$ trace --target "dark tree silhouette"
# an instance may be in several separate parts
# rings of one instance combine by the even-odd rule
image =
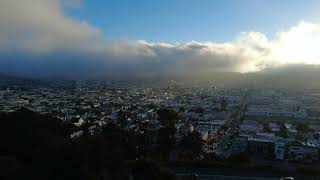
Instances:
[[[193,132],[188,134],[184,136],[180,143],[180,146],[183,150],[184,151],[190,152],[195,156],[199,155],[202,151],[202,143],[201,134],[195,131]]]
[[[101,132],[95,135],[85,134],[79,138],[71,139],[69,135],[73,132],[80,130],[72,124],[66,124],[57,119],[47,115],[42,115],[23,109],[17,112],[8,114],[4,113],[0,114],[0,168],[0,177],[4,177],[8,179],[26,179],[47,180],[66,179],[70,180],[105,179],[125,179],[129,176],[127,162],[136,160],[138,151],[142,141],[141,135],[130,131],[125,130],[114,124],[110,124],[104,127]],[[169,179],[166,173],[158,173],[160,179]],[[162,169],[155,169],[156,172]],[[139,173],[143,176],[143,171]],[[6,167],[3,171],[2,167]]]
[[[158,112],[159,120],[162,126],[159,131],[158,137],[159,151],[165,159],[168,159],[170,152],[174,149],[176,140],[175,137],[176,130],[175,126],[176,120],[177,122],[178,115],[176,111],[172,109],[159,109]]]
[[[161,109],[157,111],[159,118],[159,119],[162,126],[170,127],[174,127],[178,117],[178,115],[176,111],[172,109]]]
[[[127,118],[127,113],[121,110],[118,112],[118,116],[117,119],[120,126],[121,127],[123,128],[127,126],[128,123]]]
[[[221,98],[220,103],[220,111],[226,111],[227,106],[227,102],[225,98]]]
[[[280,128],[280,131],[276,133],[276,135],[281,137],[286,138],[288,137],[288,131],[283,123]]]
[[[159,149],[159,153],[161,153],[165,159],[163,160],[167,160],[171,151],[174,149],[176,140],[175,137],[175,135],[176,129],[172,127],[163,127],[159,130],[158,139]]]

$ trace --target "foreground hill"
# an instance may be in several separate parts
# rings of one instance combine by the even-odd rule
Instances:
[[[102,133],[92,136],[84,134],[81,138],[75,139],[71,139],[69,135],[72,132],[78,130],[73,124],[68,124],[62,123],[57,119],[47,115],[42,115],[23,109],[16,112],[7,114],[3,113],[0,114],[0,140],[1,144],[0,153],[0,177],[4,177],[7,179],[37,179],[41,180],[52,179],[77,179],[83,180],[104,178],[109,179],[126,179],[131,175],[140,179],[175,179],[175,177],[169,170],[162,167],[151,161],[136,161],[136,156],[137,136],[131,132],[125,131],[114,125],[108,125],[102,129]]]

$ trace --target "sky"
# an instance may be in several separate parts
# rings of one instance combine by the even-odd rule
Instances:
[[[92,1],[84,1],[78,10],[74,11],[69,11],[69,15],[79,19],[86,19],[93,25],[100,28],[107,39],[123,39],[138,40],[143,39],[147,41],[160,42],[187,42],[192,40],[203,41],[212,41],[219,42],[232,41],[235,36],[240,32],[255,31],[262,32],[271,36],[278,31],[293,26],[298,22],[302,20],[309,21],[320,21],[320,11],[319,13],[320,2],[316,0],[308,0],[307,2],[303,0],[217,0],[125,0],[94,0]]]
[[[312,0],[245,0],[135,0],[0,0],[0,72],[35,77],[82,77],[86,78],[103,77],[155,76],[172,75],[209,74],[215,72],[256,72],[289,65],[320,65],[320,52],[317,48],[320,44],[320,1]]]

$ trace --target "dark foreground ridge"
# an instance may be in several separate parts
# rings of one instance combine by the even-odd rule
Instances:
[[[82,127],[84,131],[84,135],[79,138],[74,139],[70,138],[70,133],[81,130],[73,124],[63,123],[59,120],[48,115],[43,115],[23,109],[13,113],[0,113],[0,140],[1,144],[0,153],[0,176],[6,179],[66,179],[70,180],[75,179],[163,179],[179,179],[188,175],[197,174],[199,179],[223,179],[232,177],[238,179],[242,179],[245,177],[262,177],[274,179],[278,177],[289,173],[270,171],[270,169],[256,169],[236,168],[235,160],[230,163],[221,162],[217,163],[213,162],[209,163],[199,162],[170,162],[165,158],[166,154],[162,150],[155,148],[152,153],[146,148],[140,148],[146,146],[143,135],[127,130],[121,128],[115,124],[108,124],[102,128],[101,132],[94,135],[92,135]],[[300,173],[298,177],[302,178],[307,177],[311,179],[319,176],[312,173]]]
[[[77,129],[71,124],[63,124],[58,119],[45,115],[41,115],[24,109],[13,113],[6,114],[2,113],[0,117],[1,124],[0,129],[1,148],[0,153],[0,176],[9,179],[66,179],[70,180],[75,179],[128,179],[130,175],[137,177],[144,177],[147,179],[175,179],[175,175],[168,169],[160,166],[152,161],[130,161],[136,159],[136,136],[130,132],[126,132],[113,125],[109,125],[105,126],[100,135],[92,136],[83,136],[75,140],[70,139],[69,134]]]

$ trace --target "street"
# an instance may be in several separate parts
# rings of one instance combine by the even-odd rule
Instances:
[[[239,130],[237,128],[240,123],[240,119],[245,109],[245,104],[243,101],[237,110],[231,115],[227,121],[228,128],[224,134],[221,138],[222,139],[218,142],[216,147],[213,152],[218,155],[221,155],[225,157],[228,157],[232,154],[230,153],[232,152],[228,151],[230,146],[230,137],[235,134],[236,130],[237,131]]]

